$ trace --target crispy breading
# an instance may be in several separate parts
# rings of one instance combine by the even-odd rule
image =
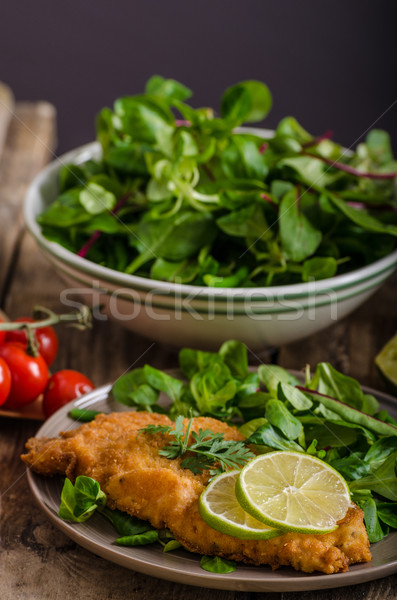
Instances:
[[[168,459],[159,455],[157,451],[171,439],[166,433],[152,435],[140,433],[140,429],[150,424],[163,425],[173,425],[166,415],[140,412],[123,413],[97,416],[93,422],[85,424],[75,430],[61,433],[59,438],[31,438],[27,444],[28,453],[20,458],[37,473],[45,475],[65,474],[73,480],[79,475],[87,475],[97,480],[108,498],[108,505],[149,521],[155,528],[169,528],[179,542],[189,550],[206,555],[215,555],[256,565],[269,564],[274,570],[282,565],[290,565],[296,569],[307,572],[320,571],[327,573],[344,572],[352,564],[371,560],[368,538],[363,521],[363,512],[353,504],[334,532],[319,535],[288,533],[272,539],[259,541],[241,540],[214,530],[204,522],[199,513],[198,500],[209,479],[208,470],[196,476],[191,471],[180,466],[181,459]],[[193,419],[192,430],[209,429],[215,433],[223,433],[225,439],[244,440],[238,430],[212,418],[200,417]]]

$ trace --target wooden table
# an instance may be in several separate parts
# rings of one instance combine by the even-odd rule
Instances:
[[[0,422],[0,478],[1,500],[0,531],[0,598],[4,600],[85,599],[162,599],[205,600],[216,596],[221,600],[245,600],[262,595],[270,600],[283,598],[313,600],[319,597],[320,592],[251,594],[242,592],[216,591],[163,581],[119,567],[82,549],[56,529],[34,503],[26,480],[24,467],[19,458],[27,438],[36,432],[39,422],[1,417]],[[33,177],[52,156],[55,145],[55,109],[47,103],[17,104],[14,108],[11,96],[2,96],[0,86],[0,142],[4,138],[0,169],[0,308],[13,318],[29,314],[35,304],[45,305],[62,312],[59,295],[64,285],[51,266],[42,257],[29,235],[24,231],[21,207],[26,188]],[[331,362],[334,366],[376,388],[384,389],[374,366],[374,355],[397,330],[396,294],[397,280],[395,276],[357,312],[310,339],[283,347],[270,358],[283,366],[300,369],[307,363],[314,364],[321,360]],[[92,330],[83,332],[70,329],[59,329],[60,349],[55,368],[74,368],[86,373],[98,385],[114,380],[132,365],[139,366],[147,362],[159,367],[172,367],[176,365],[176,352],[133,335],[114,322],[96,321]],[[321,591],[322,599],[391,599],[397,597],[397,574],[380,580],[351,587]],[[253,364],[258,360],[252,355]]]

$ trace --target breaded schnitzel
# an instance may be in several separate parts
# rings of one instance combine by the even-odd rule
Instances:
[[[274,570],[284,564],[306,572],[321,571],[325,573],[344,572],[352,564],[372,560],[361,508],[352,505],[336,530],[330,533],[313,535],[309,534],[287,533],[268,540],[241,540],[216,531],[204,522],[199,513],[198,500],[210,477],[207,470],[196,476],[190,470],[181,468],[181,458],[171,459],[160,456],[158,452],[171,439],[168,434],[158,433],[154,435],[139,434],[139,430],[150,424],[161,425],[174,425],[166,415],[141,412],[123,412],[97,416],[95,420],[72,431],[61,433],[59,438],[31,438],[27,444],[28,453],[20,458],[37,473],[48,475],[64,474],[73,480],[79,475],[90,476],[99,482],[108,499],[108,505],[150,522],[156,529],[168,528],[182,545],[191,551],[207,555],[217,555],[230,559],[256,565],[269,564]],[[208,429],[216,433],[223,433],[225,439],[244,440],[238,430],[212,418],[199,417],[193,419],[191,432]]]

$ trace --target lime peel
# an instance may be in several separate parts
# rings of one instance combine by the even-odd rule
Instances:
[[[281,531],[270,527],[259,521],[243,510],[237,499],[235,493],[235,487],[240,471],[237,470],[224,473],[214,478],[201,494],[199,502],[199,508],[200,514],[204,521],[214,529],[239,539],[248,540],[259,540],[268,539],[281,535]]]
[[[258,456],[245,466],[237,479],[235,491],[237,499],[243,509],[258,520],[271,527],[277,528],[283,532],[312,533],[329,533],[337,528],[337,522],[344,517],[351,503],[349,489],[346,482],[337,471],[316,457],[298,452],[290,451],[277,451]]]

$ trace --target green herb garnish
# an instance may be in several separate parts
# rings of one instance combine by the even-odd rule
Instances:
[[[175,426],[161,426],[149,425],[139,431],[148,434],[167,434],[173,437],[172,441],[159,450],[159,454],[169,459],[173,459],[184,456],[188,451],[189,455],[181,460],[181,467],[191,470],[195,474],[199,474],[204,470],[209,469],[212,476],[221,473],[226,470],[239,469],[256,455],[246,447],[244,441],[224,440],[224,434],[200,429],[198,433],[192,432],[191,436],[193,441],[189,443],[190,432],[192,423],[192,417],[189,421],[184,433],[183,416],[178,416],[175,422]]]

